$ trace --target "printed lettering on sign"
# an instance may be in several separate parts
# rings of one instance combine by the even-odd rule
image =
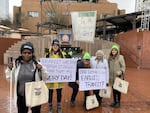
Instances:
[[[71,59],[67,58],[69,59],[58,58],[60,59],[56,58],[41,58],[40,60],[41,64],[45,66],[47,68],[48,74],[48,78],[45,82],[49,83],[50,81],[50,83],[59,82],[74,82],[76,78],[75,79],[76,75],[76,71],[77,59],[73,59],[69,58]]]

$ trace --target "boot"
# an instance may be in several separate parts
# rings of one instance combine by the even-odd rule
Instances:
[[[75,105],[75,101],[70,101],[71,108],[72,107],[76,106]]]
[[[61,105],[57,105],[57,113],[62,113]]]
[[[49,108],[49,112],[47,113],[53,113],[53,109],[51,105]]]

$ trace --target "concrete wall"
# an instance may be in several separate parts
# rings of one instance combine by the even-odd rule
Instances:
[[[150,31],[142,31],[138,32],[137,30],[133,30],[125,33],[118,34],[116,37],[116,42],[120,45],[121,49],[122,52],[126,52],[131,59],[138,64],[139,67],[144,68],[150,68],[150,50],[149,46],[150,42]]]
[[[35,50],[35,55],[37,59],[39,59],[43,57],[44,57],[44,52],[45,48],[49,48],[51,45],[51,43],[54,38],[54,36],[52,35],[47,35],[49,36],[40,37],[36,36],[32,36],[26,37],[20,41],[17,42],[19,43],[12,43],[9,42],[12,42],[16,39],[6,39],[5,37],[5,41],[7,42],[1,41],[0,40],[0,44],[3,45],[3,43],[6,47],[4,47],[5,48],[2,54],[1,58],[2,60],[1,59],[1,64],[7,64],[9,58],[13,58],[15,60],[20,54],[20,48],[21,44],[26,42],[29,41],[27,42],[32,42],[34,46]],[[116,43],[104,40],[101,40],[97,38],[97,39],[94,40],[94,43],[89,43],[76,41],[72,41],[71,43],[72,47],[81,47],[81,48],[86,50],[87,51],[93,56],[94,56],[97,50],[102,49],[104,52],[107,58],[110,51],[111,46],[115,44]],[[10,43],[9,46],[8,44],[7,47],[5,43]],[[10,47],[9,49],[10,45],[12,45],[11,48]],[[3,47],[2,46],[1,50],[3,48]]]

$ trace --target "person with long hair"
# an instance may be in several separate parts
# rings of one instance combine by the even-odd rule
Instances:
[[[109,67],[110,76],[109,79],[111,85],[113,86],[114,82],[117,76],[118,77],[122,79],[124,79],[124,75],[126,67],[125,64],[124,56],[122,55],[120,55],[120,53],[118,45],[113,45],[111,49],[111,51],[108,59]],[[113,91],[113,104],[112,102],[111,107],[117,108],[120,107],[121,97],[121,92],[118,91],[113,88],[112,87]]]
[[[45,80],[47,79],[48,75],[46,68],[43,66],[38,62],[36,60],[34,53],[34,48],[32,43],[31,42],[27,42],[23,44],[22,43],[20,50],[21,56],[20,56],[16,59],[14,63],[13,62],[9,62],[7,67],[5,71],[6,77],[7,80],[11,80],[11,78],[14,82],[14,90],[15,96],[14,94],[15,100],[16,104],[17,102],[18,113],[28,113],[28,107],[26,106],[25,95],[25,84],[26,82],[39,81],[42,79]],[[40,113],[41,106],[40,105],[31,108],[32,113]]]
[[[57,82],[53,83],[46,83],[47,86],[49,90],[49,102],[48,100],[49,106],[49,113],[53,113],[53,105],[52,101],[53,95],[53,90],[56,89],[57,95],[57,111],[58,113],[62,113],[61,103],[62,95],[62,88],[63,88],[65,84],[61,82],[57,83]],[[55,39],[52,41],[52,46],[49,52],[50,53],[46,55],[46,58],[63,58],[63,56],[60,46],[59,40]]]

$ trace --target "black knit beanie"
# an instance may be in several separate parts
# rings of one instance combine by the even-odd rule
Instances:
[[[52,43],[52,45],[55,45],[60,46],[59,41],[60,40],[54,39]]]
[[[27,49],[31,51],[33,54],[34,52],[34,48],[32,43],[31,42],[27,42],[23,44],[22,43],[20,50],[21,54],[23,51],[23,50]]]

